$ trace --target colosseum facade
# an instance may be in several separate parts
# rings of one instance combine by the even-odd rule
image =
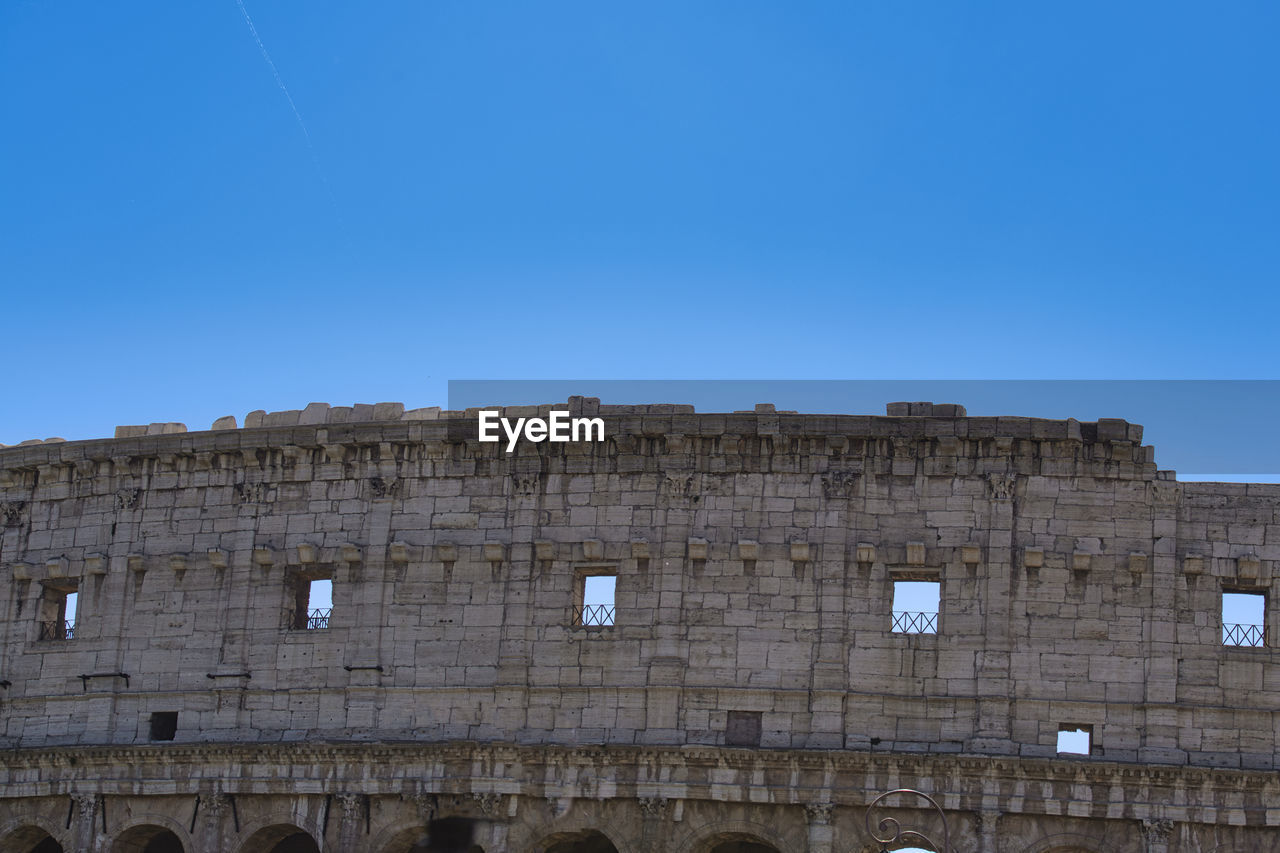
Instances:
[[[865,832],[866,805],[882,792],[909,787],[930,795],[942,813],[907,795],[888,799],[888,815],[968,853],[1235,853],[1280,850],[1280,684],[1273,570],[1280,553],[1280,485],[1178,483],[1132,423],[967,416],[960,406],[892,403],[886,416],[795,414],[763,405],[750,412],[700,415],[687,406],[611,406],[577,397],[562,405],[503,410],[511,418],[562,410],[603,420],[604,441],[480,443],[477,411],[411,410],[395,404],[254,414],[194,433],[174,423],[120,428],[111,440],[33,442],[0,449],[0,850],[42,853],[533,851],[540,853],[865,853],[882,849]],[[1224,595],[1260,603],[1259,621],[1224,624]],[[894,599],[909,583],[937,603],[905,612]],[[313,607],[319,589],[331,590],[332,609]]]

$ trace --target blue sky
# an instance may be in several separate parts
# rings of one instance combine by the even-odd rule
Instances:
[[[581,376],[647,378],[1274,378],[1280,214],[1277,12],[1273,4],[804,3],[343,3],[243,0],[287,96],[234,0],[189,3],[11,0],[0,8],[0,100],[7,130],[0,137],[0,277],[7,363],[0,441],[108,436],[114,424],[177,420],[204,429],[216,416],[329,402],[443,403],[446,379]]]

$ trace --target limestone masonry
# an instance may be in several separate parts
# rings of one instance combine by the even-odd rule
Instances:
[[[0,851],[538,851],[542,853],[781,853],[879,850],[862,831],[866,803],[890,788],[920,788],[943,806],[956,851],[1134,853],[1280,851],[1280,674],[1273,572],[1280,555],[1280,485],[1178,483],[1132,423],[969,417],[960,406],[892,404],[886,417],[774,412],[699,414],[684,406],[608,406],[578,397],[555,406],[495,408],[505,417],[547,417],[552,408],[605,421],[603,442],[479,443],[476,411],[405,410],[398,404],[254,414],[194,433],[177,424],[119,428],[113,440],[29,442],[0,451]],[[895,583],[937,584],[938,607],[895,614]],[[1264,620],[1223,626],[1224,594],[1260,594]],[[937,838],[942,822],[905,799],[888,814]],[[589,601],[588,578],[616,578],[612,603]],[[1089,754],[1059,753],[1059,731],[1081,732]],[[333,612],[313,606],[329,581]],[[1204,441],[1256,440],[1223,432]]]

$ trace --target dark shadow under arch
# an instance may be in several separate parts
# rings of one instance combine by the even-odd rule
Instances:
[[[543,848],[546,853],[618,853],[617,848],[606,835],[596,830],[585,830],[579,833],[567,834],[558,834],[545,842]]]
[[[396,834],[378,853],[484,853],[483,848],[474,842],[476,820],[459,817],[446,817],[430,821],[427,826],[408,828]]]
[[[186,853],[182,843],[174,832],[166,828],[152,824],[144,824],[131,827],[117,837],[110,848],[111,853]]]
[[[7,835],[0,843],[0,853],[65,853],[63,846],[51,835],[43,829],[37,826],[24,826]]]
[[[319,853],[319,846],[309,833],[292,824],[275,824],[258,830],[250,836],[240,848],[241,853]]]

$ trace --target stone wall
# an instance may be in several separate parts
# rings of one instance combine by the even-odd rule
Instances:
[[[0,450],[0,680],[0,742],[15,759],[0,770],[0,834],[39,825],[70,849],[90,842],[108,851],[134,810],[183,826],[186,849],[241,849],[253,823],[220,807],[192,815],[195,796],[306,830],[326,849],[396,849],[393,828],[422,826],[449,812],[474,821],[483,849],[539,849],[595,827],[620,850],[712,850],[711,837],[757,838],[783,850],[861,849],[861,807],[879,792],[905,783],[936,793],[969,850],[1047,850],[1041,839],[1062,836],[1056,850],[1263,850],[1280,822],[1275,786],[1280,676],[1271,648],[1222,645],[1222,591],[1262,591],[1273,605],[1272,565],[1280,556],[1280,486],[1177,483],[1131,423],[966,417],[960,407],[891,407],[888,418],[780,413],[695,414],[687,407],[610,407],[576,397],[567,408],[606,420],[605,443],[479,444],[474,413],[362,407],[250,415],[244,429],[119,428],[115,440],[35,443]],[[940,581],[937,634],[891,631],[894,580]],[[609,627],[574,624],[582,576],[616,573],[616,616]],[[295,628],[299,586],[331,577],[335,605],[327,628]],[[80,601],[72,639],[40,639],[60,597],[74,590]],[[1092,727],[1091,756],[1057,755],[1061,725]],[[743,750],[726,743],[730,714],[759,725],[759,747]],[[178,713],[173,742],[152,743],[152,714]],[[150,768],[143,786],[119,766]],[[1268,606],[1267,641],[1280,628]]]

